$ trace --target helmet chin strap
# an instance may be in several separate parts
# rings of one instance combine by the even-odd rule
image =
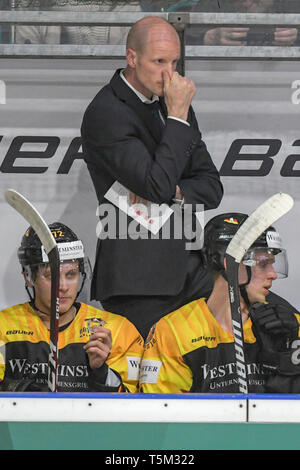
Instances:
[[[32,287],[33,293],[33,297],[28,286],[25,283],[25,288],[29,296],[30,300],[30,302],[29,302],[33,309],[43,314],[48,315],[48,313],[41,310],[36,306],[35,301],[35,292],[34,287]]]
[[[245,266],[247,271],[247,280],[245,283],[241,284],[239,284],[239,287],[241,295],[245,302],[248,307],[250,306],[250,303],[246,288],[249,284],[251,280],[251,267],[247,266]],[[226,281],[227,283],[228,281],[225,269],[221,269],[221,274]]]
[[[241,295],[245,302],[248,308],[250,307],[250,303],[246,288],[246,285],[248,284],[244,284],[240,286],[240,291]]]
[[[249,306],[250,308],[250,303],[248,295],[246,288],[249,284],[251,280],[251,267],[247,266],[246,265],[247,274],[247,278],[248,278],[247,282],[243,283],[244,284],[239,285],[241,295],[245,302],[248,308]]]
[[[34,304],[35,295],[35,293],[33,297],[31,294],[30,289],[27,285],[28,284],[25,284],[25,288],[30,299],[30,303]],[[32,286],[33,291],[34,293],[34,289]]]

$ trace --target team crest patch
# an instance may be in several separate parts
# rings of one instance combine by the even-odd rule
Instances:
[[[224,219],[224,223],[225,222],[233,224],[237,224],[239,223],[237,219],[233,218],[226,218],[228,219]]]
[[[87,327],[90,334],[92,334],[95,332],[95,328],[100,327],[104,327],[107,323],[107,322],[100,318],[89,318],[85,320],[87,323]]]

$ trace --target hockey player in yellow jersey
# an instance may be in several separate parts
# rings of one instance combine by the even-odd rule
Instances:
[[[208,299],[201,298],[192,302],[165,316],[154,325],[145,341],[145,346],[140,375],[140,391],[144,393],[234,393],[239,392],[236,369],[230,304],[224,259],[227,246],[240,226],[248,216],[240,213],[226,213],[213,218],[205,226],[204,244],[202,252],[206,266],[213,271],[214,287]],[[278,277],[287,277],[287,258],[279,235],[274,228],[270,227],[254,243],[243,258],[239,270],[240,301],[243,326],[245,358],[249,393],[262,393],[266,391],[266,384],[272,368],[265,367],[260,356],[261,346],[254,333],[255,329],[250,312],[254,312],[255,327],[260,327],[255,310],[251,306],[263,306],[272,284]],[[289,305],[278,304],[268,307],[263,326],[272,329],[274,325],[287,327],[280,341],[285,344],[298,337],[299,329],[298,319]]]
[[[137,391],[139,365],[143,349],[143,341],[135,327],[124,317],[101,310],[76,300],[82,288],[89,269],[89,263],[85,256],[82,242],[73,231],[62,223],[56,222],[49,227],[58,245],[60,256],[59,314],[59,337],[58,392],[109,392],[126,391],[133,392]],[[10,307],[0,312],[0,391],[47,391],[51,294],[51,273],[46,254],[34,230],[30,227],[23,237],[18,253],[25,280],[25,286],[30,298],[29,302]]]

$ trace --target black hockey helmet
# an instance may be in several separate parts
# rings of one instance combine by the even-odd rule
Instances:
[[[71,259],[78,259],[79,263],[80,272],[84,273],[84,253],[82,241],[78,237],[70,228],[60,222],[55,222],[49,225],[49,228],[54,238],[58,245],[61,261]],[[39,238],[33,228],[29,227],[22,238],[20,246],[17,253],[19,261],[23,268],[27,266],[37,266],[48,262],[48,258]]]
[[[224,275],[224,256],[228,245],[240,227],[248,217],[248,214],[234,212],[220,214],[214,217],[206,224],[204,231],[204,242],[202,252],[205,265],[214,271],[220,272]],[[280,277],[287,277],[287,267],[286,251],[282,248],[281,239],[278,233],[274,227],[270,226],[267,230],[262,233],[252,245],[244,256],[242,262],[248,267],[254,266],[255,262],[255,253],[262,248],[272,252],[273,255],[282,254],[281,259],[274,268],[277,273]]]
[[[78,260],[79,271],[82,276],[81,286],[77,294],[78,296],[83,287],[86,277],[90,277],[91,269],[89,259],[84,254],[83,243],[72,230],[61,222],[55,222],[49,225],[49,228],[57,244],[61,262],[71,260]],[[26,273],[29,280],[34,283],[39,266],[47,265],[48,261],[48,257],[40,240],[33,228],[29,227],[23,236],[17,254],[24,273]],[[32,297],[29,292],[30,297]]]

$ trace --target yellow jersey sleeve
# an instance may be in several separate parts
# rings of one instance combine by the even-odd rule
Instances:
[[[1,334],[1,330],[0,333],[0,382],[2,382],[4,378],[5,374],[5,348],[6,348],[5,344],[2,339]]]
[[[158,322],[151,330],[145,342],[143,358],[141,363],[140,378],[140,393],[187,393],[191,389],[193,378],[190,368],[184,362],[179,338],[177,337],[176,333],[166,317]]]
[[[143,346],[144,344],[143,339],[133,324],[124,317],[118,317],[122,319],[119,323],[116,328],[113,328],[112,335],[113,345],[112,350],[106,362],[110,369],[114,370],[120,374],[124,385],[130,393],[137,393],[138,391],[140,365],[143,352]]]

